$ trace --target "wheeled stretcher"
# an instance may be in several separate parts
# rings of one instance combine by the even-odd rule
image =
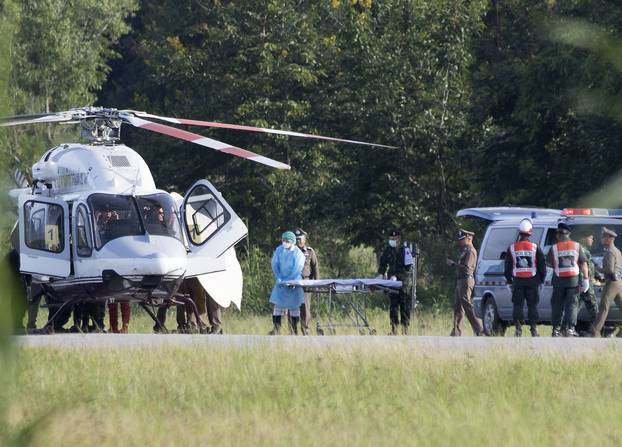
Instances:
[[[335,327],[355,327],[361,335],[374,335],[377,331],[369,325],[364,304],[358,299],[356,295],[380,292],[391,293],[398,293],[402,286],[402,282],[382,279],[323,279],[321,280],[304,280],[286,281],[281,284],[285,287],[302,287],[306,292],[315,294],[316,300],[316,330],[318,335],[331,334],[336,334]],[[334,318],[339,311],[349,322],[335,323]]]

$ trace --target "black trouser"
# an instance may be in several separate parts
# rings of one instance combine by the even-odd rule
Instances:
[[[523,321],[523,309],[526,300],[528,311],[528,317],[530,325],[533,326],[537,325],[539,320],[538,307],[539,299],[538,288],[533,286],[526,286],[514,285],[513,288],[512,298],[513,308],[513,319],[515,323]]]
[[[68,322],[71,316],[74,305],[65,306],[61,312],[55,315],[63,303],[59,301],[53,299],[46,295],[46,301],[48,308],[48,322],[54,317],[53,327],[55,330],[62,329],[64,325]]]
[[[85,331],[89,331],[89,320],[92,320],[96,329],[103,330],[104,328],[104,323],[106,303],[104,302],[95,302],[89,301],[76,306],[74,310],[75,313],[79,313],[77,316],[78,324],[75,325]],[[74,321],[77,319],[74,315]]]
[[[411,297],[407,295],[402,291],[400,289],[399,293],[390,293],[390,309],[389,313],[391,325],[396,326],[401,323],[403,326],[408,327],[410,322],[411,310]]]

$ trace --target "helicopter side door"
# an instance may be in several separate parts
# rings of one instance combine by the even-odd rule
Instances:
[[[87,205],[84,201],[74,201],[72,211],[72,239],[74,267],[74,273],[76,278],[86,278],[100,275],[100,271],[96,267],[97,260],[93,256],[94,241],[92,224],[93,220],[89,209]]]
[[[32,195],[20,196],[18,203],[19,209],[20,272],[28,274],[64,278],[69,276],[71,267],[69,228],[69,211],[67,203],[61,200]]]
[[[192,277],[208,273],[228,270],[223,254],[246,236],[248,232],[246,226],[223,198],[220,192],[207,180],[199,180],[189,189],[184,198],[181,211],[182,225],[187,237],[189,248],[186,277]]]

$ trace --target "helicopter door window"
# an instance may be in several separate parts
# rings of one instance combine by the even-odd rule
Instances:
[[[169,194],[160,193],[147,196],[142,196],[136,197],[139,207],[142,211],[142,216],[146,231],[151,235],[170,236],[182,241],[180,224],[175,202]]]
[[[27,201],[24,205],[25,235],[25,242],[28,248],[57,253],[61,253],[64,249],[63,208],[58,205],[34,201]]]
[[[97,250],[101,249],[104,245],[110,241],[121,237],[143,235],[144,231],[135,201],[131,196],[116,195],[97,193],[90,196],[88,200],[95,220],[95,246]]]
[[[196,245],[201,245],[209,239],[224,225],[230,220],[230,215],[217,198],[216,199],[209,189],[202,185],[198,185],[189,195],[186,203],[185,212],[185,220],[188,234],[192,241]]]
[[[77,252],[80,257],[89,257],[92,253],[92,247],[91,236],[87,211],[86,207],[83,205],[79,205],[78,207],[76,227]]]

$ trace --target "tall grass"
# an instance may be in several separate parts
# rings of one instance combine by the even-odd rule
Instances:
[[[323,446],[360,445],[562,446],[582,444],[612,446],[622,443],[622,430],[615,416],[622,411],[621,351],[617,350],[578,358],[547,357],[503,351],[461,355],[444,352],[424,352],[405,345],[382,349],[293,349],[264,347],[232,349],[204,348],[197,349],[73,350],[20,350],[15,373],[8,386],[10,423],[15,430],[41,417],[45,423],[35,435],[34,445],[48,446],[191,445],[319,445]]]

